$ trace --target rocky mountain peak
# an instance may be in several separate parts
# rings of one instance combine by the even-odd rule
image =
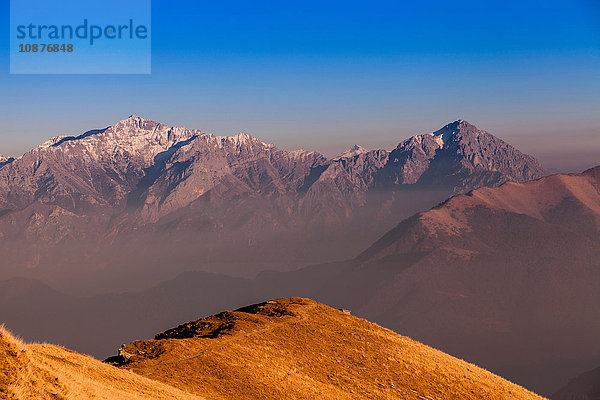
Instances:
[[[368,152],[368,150],[361,146],[356,144],[351,147],[351,148],[337,156],[334,160],[346,158],[351,158],[358,155],[363,154]]]
[[[441,149],[455,143],[463,141],[465,137],[476,137],[480,135],[489,135],[487,132],[479,130],[477,127],[464,120],[460,119],[446,125],[438,130],[430,133],[416,135],[405,140],[398,145],[397,149],[414,151],[416,150],[433,156],[436,150]]]
[[[241,132],[236,135],[228,137],[229,140],[233,141],[236,145],[254,143],[258,143],[265,144],[258,139],[245,132]]]
[[[163,125],[152,120],[135,115],[130,115],[129,117],[116,123],[116,124],[112,126],[130,126],[143,129],[152,129],[158,125]]]
[[[445,142],[458,142],[462,140],[466,137],[477,137],[483,135],[491,135],[487,132],[479,129],[474,125],[464,120],[460,119],[446,125],[437,131],[433,132],[433,136],[438,137],[443,137]]]
[[[147,119],[133,115],[131,116],[123,120],[119,121],[113,125],[107,128],[107,132],[114,134],[112,135],[119,134],[141,136],[149,135],[158,132],[167,132],[170,128],[163,124]]]
[[[509,180],[524,181],[544,176],[547,172],[536,159],[530,156],[522,153],[504,141],[480,129],[464,120],[457,120],[434,132],[414,136],[400,143],[390,154],[391,164],[390,171],[394,171],[390,176],[394,183],[411,184],[428,182],[428,184],[435,187],[452,182],[457,193],[479,186],[493,186]]]
[[[14,158],[10,157],[6,157],[6,156],[0,154],[0,167],[1,167],[14,161]]]

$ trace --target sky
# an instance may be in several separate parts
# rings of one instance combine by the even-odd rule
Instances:
[[[488,1],[309,1],[152,1],[152,73],[141,75],[9,75],[9,0],[0,0],[0,154],[17,156],[56,135],[76,135],[91,129],[105,127],[134,114],[170,125],[185,126],[220,135],[231,135],[243,131],[285,149],[304,148],[332,156],[357,143],[367,148],[392,148],[401,140],[416,134],[431,132],[456,119],[464,119],[535,156],[553,171],[578,171],[600,163],[600,0]]]

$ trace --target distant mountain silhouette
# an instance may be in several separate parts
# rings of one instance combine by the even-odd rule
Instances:
[[[582,374],[573,379],[566,385],[550,397],[553,400],[600,400],[600,367],[599,367]]]

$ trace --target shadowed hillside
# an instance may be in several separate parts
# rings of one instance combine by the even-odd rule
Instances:
[[[571,381],[552,396],[552,400],[600,400],[600,367],[584,373],[571,380]]]

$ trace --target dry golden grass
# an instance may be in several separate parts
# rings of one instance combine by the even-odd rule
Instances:
[[[103,363],[90,357],[79,354],[54,345],[42,344],[33,344],[27,345],[12,335],[4,327],[0,327],[0,399],[104,399],[108,400],[131,399],[200,399],[201,397],[187,393],[167,385]]]
[[[194,321],[160,335],[164,339],[135,342],[124,347],[127,362],[121,367],[185,390],[212,398],[233,399],[392,399],[542,399],[536,395],[487,371],[363,320],[307,299],[293,298],[278,300],[232,312],[226,312],[202,320]]]

